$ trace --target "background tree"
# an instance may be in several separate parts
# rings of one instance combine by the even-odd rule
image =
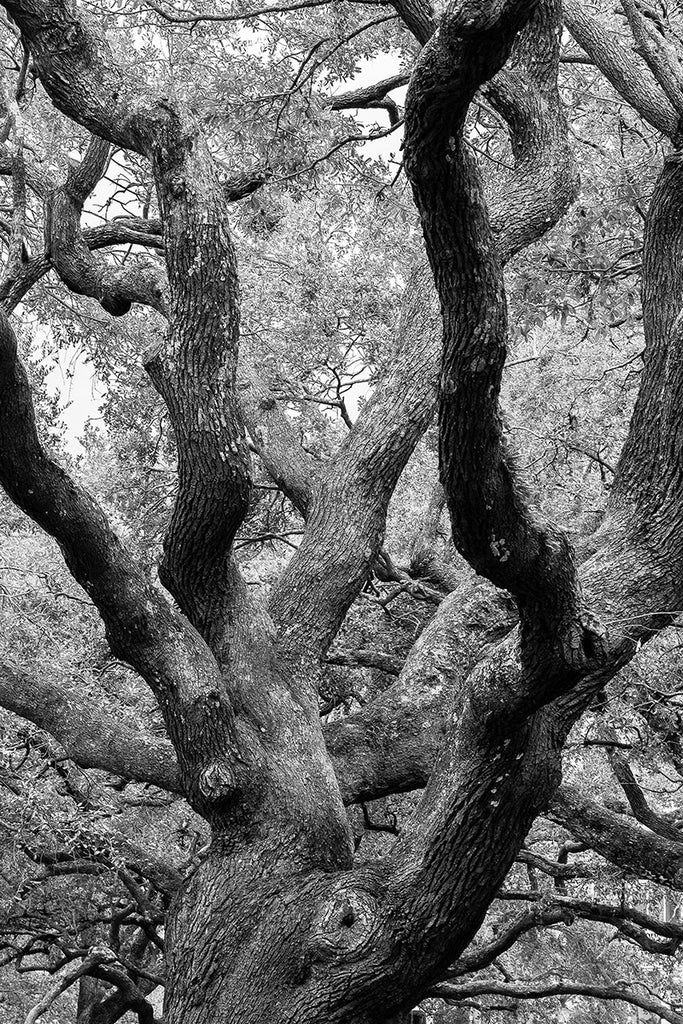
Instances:
[[[603,186],[510,274],[511,332],[500,268],[544,236],[576,196],[577,177],[557,88],[559,11],[552,5],[450,6],[434,39],[435,12],[409,2],[369,12],[360,4],[255,11],[101,9],[92,25],[68,4],[5,3],[16,78],[7,74],[4,172],[12,181],[4,307],[45,328],[18,338],[3,319],[0,475],[10,499],[58,542],[69,570],[97,609],[114,662],[105,651],[94,611],[8,510],[8,576],[42,581],[26,594],[7,593],[40,614],[76,604],[85,643],[68,645],[59,631],[19,630],[2,674],[1,703],[56,738],[76,765],[103,770],[92,788],[30,729],[12,755],[7,828],[19,841],[8,856],[7,956],[21,968],[53,969],[59,982],[30,1012],[36,1020],[64,988],[80,982],[80,1019],[115,1020],[128,1008],[151,1021],[147,994],[164,978],[160,954],[165,941],[167,1020],[386,1020],[431,993],[458,1002],[586,995],[625,1002],[679,1021],[659,967],[655,994],[608,978],[540,980],[503,971],[501,984],[486,969],[529,931],[576,919],[601,922],[656,958],[675,955],[681,925],[648,912],[646,886],[631,906],[615,874],[547,830],[523,839],[542,810],[617,868],[678,888],[681,849],[674,813],[649,801],[632,768],[657,774],[680,762],[671,691],[633,676],[619,702],[605,689],[647,640],[674,624],[680,603],[678,401],[679,223],[676,149],[645,202],[661,147],[619,106],[614,144],[587,137],[615,191]],[[574,38],[639,114],[677,142],[676,26],[624,7],[643,67],[580,11],[566,14]],[[71,477],[55,462],[55,408],[44,397],[45,358],[65,338],[88,353],[105,384],[106,433],[92,432]],[[389,848],[354,851],[354,833],[343,807],[422,786],[428,787]],[[405,190],[389,191],[385,166],[357,146],[401,126],[395,91],[415,62],[406,108],[406,155],[432,267],[425,266]],[[556,793],[561,752],[575,722],[590,707],[579,733],[624,796],[609,808],[570,783]],[[412,482],[433,480],[430,433],[440,371],[438,442],[443,490],[434,486],[422,524],[404,522]],[[365,59],[389,47],[400,64],[396,76],[349,94],[330,92]],[[560,366],[576,367],[597,328],[606,347],[589,387],[549,397],[549,381],[567,387]],[[643,214],[643,372],[625,444],[640,338],[632,276]],[[581,136],[594,72],[570,51],[573,134]],[[25,786],[44,769],[57,787],[27,824]],[[110,789],[111,774],[186,795],[194,814],[178,799]],[[33,368],[33,388],[52,441],[39,442],[19,342]],[[509,333],[519,345],[504,385],[510,418],[505,436],[498,405]],[[477,946],[465,952],[517,856],[529,886],[515,867]],[[644,721],[660,746],[643,745],[632,767],[623,752]],[[358,107],[381,110],[389,127],[358,129]],[[257,554],[264,544],[288,542],[296,549],[288,560]],[[132,360],[144,339],[151,392]],[[78,472],[100,494],[108,515],[71,478]],[[372,671],[352,690],[339,665]],[[572,520],[581,568],[568,538],[551,520]],[[443,536],[443,506],[450,512],[458,559]],[[546,277],[550,325],[542,323],[539,277]],[[518,440],[536,394],[535,435]],[[207,74],[200,93],[188,69],[201,60]],[[489,168],[486,202],[473,149]],[[101,305],[72,302],[64,309],[64,287]],[[244,310],[237,285],[235,246],[243,264]],[[514,465],[525,460],[535,472],[524,486]],[[157,539],[162,542],[160,584],[152,576]],[[156,311],[169,327],[136,312],[135,302]],[[60,282],[29,291],[51,269]],[[366,807],[365,832],[383,827]],[[395,552],[383,546],[387,513]],[[666,631],[657,657],[672,657]],[[259,459],[253,488],[248,449]]]

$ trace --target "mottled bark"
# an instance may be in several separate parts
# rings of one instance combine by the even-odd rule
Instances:
[[[431,776],[448,726],[447,715],[460,713],[464,681],[487,647],[509,631],[515,616],[486,581],[467,581],[446,598],[413,647],[396,683],[366,705],[363,709],[339,722],[329,723],[325,728],[325,736],[345,802],[350,803],[423,787]]]

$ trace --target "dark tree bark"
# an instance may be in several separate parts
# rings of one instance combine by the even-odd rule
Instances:
[[[88,709],[89,735],[72,726],[66,693],[44,681],[0,674],[0,701],[53,732],[77,761],[181,791],[212,829],[208,855],[177,893],[167,930],[166,1024],[386,1023],[399,1018],[435,985],[469,945],[535,818],[547,809],[574,828],[579,801],[556,795],[566,734],[596,693],[648,637],[670,622],[683,597],[681,422],[681,195],[679,155],[668,160],[653,199],[646,238],[643,299],[647,349],[642,387],[605,521],[580,569],[566,535],[534,516],[506,451],[497,403],[508,338],[502,266],[559,218],[575,194],[576,182],[557,90],[559,12],[556,4],[519,0],[451,3],[436,34],[433,10],[418,0],[393,4],[423,48],[411,81],[406,110],[406,166],[415,190],[431,268],[417,267],[407,290],[394,369],[371,399],[330,466],[312,466],[254,367],[239,364],[239,295],[226,189],[198,123],[181,103],[141,92],[118,68],[104,40],[67,0],[18,0],[2,4],[18,27],[54,105],[97,136],[81,166],[61,185],[29,176],[50,210],[47,245],[63,283],[122,315],[133,301],[146,303],[168,319],[168,339],[147,365],[175,426],[179,461],[177,500],[166,532],[160,577],[169,599],[151,586],[92,499],[47,455],[38,438],[28,384],[6,314],[0,321],[0,480],[11,499],[59,542],[69,568],[102,615],[111,649],[146,680],[164,712],[170,743],[144,739],[100,709]],[[449,595],[389,689],[355,716],[322,732],[315,688],[331,642],[381,552],[387,507],[401,471],[433,415],[437,378],[441,478],[456,547],[477,573],[514,596],[519,624],[514,628],[488,583]],[[153,229],[130,222],[119,230],[163,244],[165,276],[152,269],[133,280],[92,256],[103,239],[80,230],[81,207],[107,161],[110,143],[142,154],[152,166],[162,219]],[[271,473],[307,519],[303,541],[263,607],[250,597],[234,556],[233,539],[246,513],[251,481],[245,424]],[[356,868],[343,803],[427,784],[412,820],[384,860]],[[489,204],[463,129],[470,101],[482,86],[510,126],[516,168],[492,188]],[[617,859],[622,841],[603,814],[580,805],[585,840]],[[3,296],[9,310],[43,264],[7,280]],[[677,843],[658,835],[651,857]],[[114,970],[100,963],[94,977],[114,979]],[[612,635],[602,622],[632,621]],[[477,656],[491,640],[501,641],[480,661]]]

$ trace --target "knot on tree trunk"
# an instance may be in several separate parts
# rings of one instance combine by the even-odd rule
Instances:
[[[311,950],[313,962],[326,963],[361,957],[370,947],[379,929],[376,898],[370,893],[342,883],[326,898],[312,923],[311,934]]]
[[[561,635],[561,648],[563,660],[569,668],[578,671],[583,671],[592,664],[601,665],[607,657],[606,641],[607,633],[598,620],[590,613],[582,613],[580,617],[571,622],[568,629]]]
[[[199,775],[198,786],[201,795],[206,799],[214,803],[223,803],[236,797],[239,789],[235,772],[232,766],[225,759],[213,761],[202,770]]]

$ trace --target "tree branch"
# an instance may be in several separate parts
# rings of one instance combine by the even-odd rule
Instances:
[[[328,652],[325,659],[328,664],[341,665],[353,667],[364,667],[376,669],[388,674],[396,676],[400,673],[403,664],[401,659],[387,653],[364,649],[346,650],[335,649]]]
[[[74,167],[70,167],[65,184],[53,192],[47,203],[45,227],[46,252],[60,278],[73,293],[94,297],[111,315],[119,316],[128,312],[133,302],[143,303],[164,313],[165,274],[157,264],[136,262],[128,266],[116,267],[93,255],[93,247],[81,230],[80,221],[84,202],[105,173],[110,157],[110,145],[94,136],[81,162]],[[96,235],[90,232],[90,241],[101,241],[105,229],[99,228]]]
[[[436,20],[433,8],[430,0],[391,0],[392,5],[406,26],[418,42],[423,45],[430,39],[436,28]]]
[[[235,572],[230,557],[231,542],[247,511],[249,490],[249,457],[234,398],[239,332],[239,299],[234,248],[227,229],[227,201],[217,167],[194,120],[184,108],[161,97],[146,95],[116,64],[106,44],[62,0],[58,3],[9,3],[5,5],[19,27],[45,87],[57,107],[102,138],[150,157],[157,189],[164,232],[171,333],[168,359],[156,358],[149,370],[169,409],[178,445],[179,483],[175,506],[165,539],[161,577],[188,616],[216,651],[221,648]]]
[[[642,790],[636,780],[627,758],[622,752],[612,748],[608,753],[608,758],[613,771],[626,797],[636,819],[657,835],[670,840],[683,844],[683,832],[657,814],[649,805]]]
[[[649,995],[642,994],[628,987],[625,982],[612,985],[593,985],[586,983],[563,981],[553,983],[541,982],[527,982],[505,983],[482,980],[458,985],[447,983],[434,986],[429,995],[452,1001],[457,1001],[482,995],[497,995],[515,999],[539,999],[562,995],[582,995],[587,997],[610,1001],[622,1001],[651,1012],[672,1024],[683,1024],[683,1016],[666,1003]]]
[[[395,485],[397,476],[432,416],[437,379],[441,328],[431,276],[423,264],[414,269],[405,292],[397,346],[397,358],[385,385],[375,391],[328,472],[328,480],[320,479],[317,493],[318,511],[312,511],[304,540],[271,595],[271,613],[286,631],[288,645],[314,659],[325,650],[371,569],[381,545],[387,503]],[[538,23],[520,43],[514,82],[499,89],[507,99],[507,110],[515,143],[516,171],[494,190],[494,221],[497,231],[496,242],[503,261],[546,231],[557,220],[573,197],[576,182],[563,133],[565,129],[553,74],[557,72],[557,10],[553,5],[545,7]],[[515,105],[515,95],[532,97]]]
[[[576,787],[565,784],[558,790],[548,814],[550,819],[562,825],[576,838],[586,843],[596,852],[614,864],[638,877],[649,878],[679,890],[683,887],[683,855],[680,842],[663,838],[644,829],[592,799]]]
[[[505,67],[489,82],[484,84],[482,93],[508,125],[515,166],[511,172],[500,172],[490,183],[488,205],[499,258],[504,265],[512,256],[544,235],[564,214],[579,193],[579,179],[568,137],[568,130],[558,86],[560,35],[556,30],[561,22],[561,5],[557,0],[540,3],[526,28],[519,34]]]
[[[362,108],[373,108],[386,109],[389,116],[390,125],[396,125],[399,120],[398,105],[387,95],[390,91],[406,85],[409,79],[408,74],[398,74],[374,84],[331,96],[325,100],[325,105],[334,110],[340,110]]]
[[[679,119],[683,111],[683,76],[680,70],[680,59],[677,46],[671,43],[668,37],[668,29],[661,19],[657,24],[650,18],[646,18],[634,0],[623,0],[622,6],[636,42],[636,51],[645,62],[671,104]]]
[[[612,31],[603,28],[585,12],[579,0],[564,0],[563,7],[565,24],[576,41],[616,90],[645,120],[667,136],[672,137],[677,129],[678,115],[666,97],[661,91],[644,61],[619,42]]]
[[[304,519],[308,517],[312,497],[321,469],[320,465],[302,446],[299,432],[293,422],[285,414],[281,405],[248,355],[242,350],[238,366],[237,395],[243,420],[260,458],[269,475],[302,515]]]
[[[439,335],[438,320],[431,298],[426,274],[424,270],[412,275],[404,297],[397,341],[397,357],[386,380],[377,387],[331,463],[318,475],[305,533],[301,545],[272,590],[270,612],[283,631],[288,649],[298,658],[316,661],[326,652],[352,602],[357,596],[381,550],[388,504],[402,470],[431,419],[433,404],[432,381],[421,372],[434,350]]]
[[[439,546],[443,549],[444,545],[439,545],[440,535],[440,523],[446,504],[446,497],[441,483],[438,479],[432,488],[425,515],[418,532],[411,543],[410,554],[410,574],[436,586],[442,593],[451,593],[459,584],[459,574],[456,567],[439,552]]]
[[[467,105],[483,79],[493,77],[508,56],[512,44],[504,29],[475,36],[477,22],[467,28],[468,60],[459,37],[460,19],[445,19],[413,76],[407,102],[409,128],[406,138],[406,169],[412,181],[444,316],[444,348],[439,406],[441,474],[450,510],[455,544],[475,570],[516,595],[522,618],[522,637],[538,640],[536,633],[559,634],[562,649],[555,651],[570,669],[578,669],[595,658],[600,646],[599,633],[582,604],[572,555],[566,538],[552,526],[534,521],[507,457],[498,408],[498,397],[506,350],[507,328],[502,272],[495,250],[478,172],[461,136]],[[469,56],[473,38],[482,49]]]
[[[3,664],[0,668],[0,705],[50,733],[64,748],[68,756],[82,768],[94,768],[140,782],[149,783],[170,791],[182,791],[175,754],[171,742],[142,732],[137,726],[127,724],[121,717],[108,711],[104,703],[85,695],[74,685],[67,688],[52,680],[48,682]]]
[[[171,609],[132,560],[95,502],[45,453],[38,438],[28,380],[17,354],[17,341],[3,313],[0,317],[0,481],[11,499],[39,525],[58,540],[70,572],[91,597],[102,616],[111,650],[132,665],[150,685],[159,701],[181,762],[186,791],[203,806],[207,796],[201,794],[202,778],[202,761],[208,756],[210,770],[218,748],[222,760],[235,746],[232,730],[233,712],[224,697],[216,706],[215,694],[224,692],[217,663],[197,633]],[[195,737],[207,733],[207,720],[211,720],[216,747],[198,749]]]
[[[678,922],[663,922],[644,913],[637,908],[625,906],[613,906],[592,901],[533,892],[503,892],[499,894],[502,898],[515,900],[524,899],[534,903],[533,908],[517,915],[507,926],[500,929],[494,939],[463,954],[449,969],[444,980],[449,981],[480,971],[492,963],[515,944],[520,936],[536,928],[550,927],[559,924],[571,925],[576,918],[612,924],[647,951],[674,954],[683,940],[683,926]],[[647,935],[648,931],[667,938],[666,943],[658,942]],[[583,877],[591,877],[584,869]]]
[[[67,1],[27,0],[6,5],[33,56],[39,76],[53,102],[68,115],[112,143],[135,150],[150,159],[159,201],[168,284],[169,341],[167,351],[155,353],[149,370],[168,407],[178,447],[178,493],[166,537],[160,576],[190,621],[170,611],[146,580],[140,609],[144,626],[159,605],[167,611],[154,635],[142,635],[148,681],[155,687],[178,758],[183,786],[193,806],[219,830],[229,830],[232,843],[253,841],[253,820],[261,815],[282,825],[263,835],[263,844],[288,844],[300,863],[345,867],[351,855],[350,835],[336,783],[324,751],[317,698],[303,680],[283,672],[276,658],[273,625],[249,592],[232,557],[232,542],[247,509],[250,487],[248,450],[237,406],[236,379],[239,332],[239,295],[234,247],[227,226],[227,199],[219,171],[193,115],[180,103],[145,92],[117,66],[107,46]],[[93,589],[89,576],[84,580],[106,622],[108,637],[115,643],[111,620],[118,624],[122,595],[113,588]],[[74,518],[57,495],[49,494],[34,519],[51,527],[65,547],[56,519],[64,515],[71,525]],[[67,551],[68,566],[86,577],[89,567],[83,544]],[[8,429],[19,413],[15,407],[7,415]],[[163,648],[174,640],[173,659]],[[111,555],[113,540],[107,535],[106,554]],[[134,631],[129,621],[121,642]],[[291,780],[307,780],[296,789]],[[316,831],[313,818],[325,824]]]
[[[116,958],[112,950],[106,949],[95,949],[79,963],[69,968],[49,991],[31,1010],[25,1019],[25,1024],[36,1024],[39,1018],[47,1012],[61,994],[77,981],[85,975],[89,974],[106,963],[114,962]]]
[[[628,508],[637,509],[637,521],[647,517],[650,523],[649,545],[674,559],[683,550],[673,525],[680,521],[683,425],[681,421],[679,396],[683,387],[683,260],[683,154],[677,149],[667,157],[654,190],[646,220],[643,252],[641,293],[645,342],[641,383],[627,438],[620,457],[610,500],[615,516],[628,514]]]

